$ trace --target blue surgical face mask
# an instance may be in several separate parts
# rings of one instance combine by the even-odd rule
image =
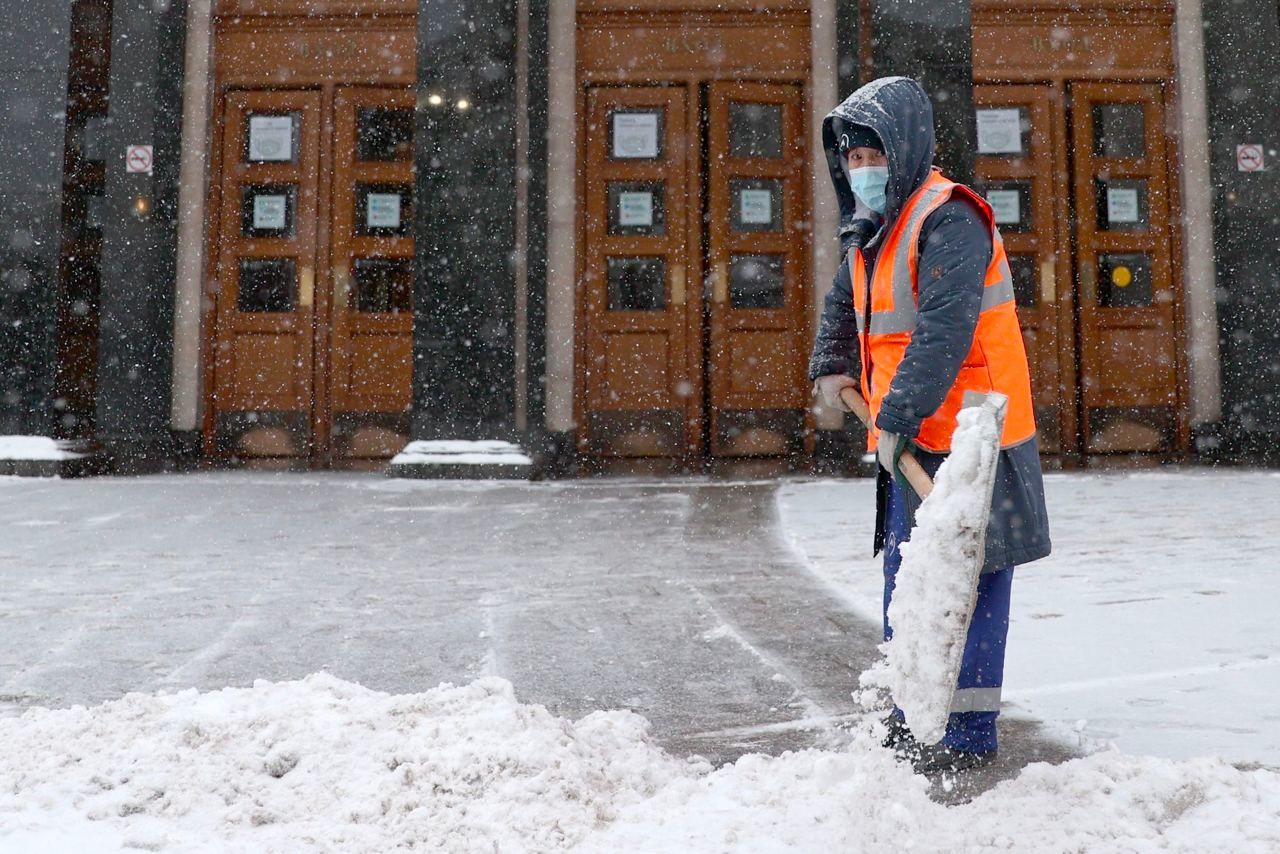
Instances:
[[[888,166],[869,166],[848,170],[849,182],[852,190],[859,199],[876,213],[883,214],[886,206],[886,189],[888,177]]]

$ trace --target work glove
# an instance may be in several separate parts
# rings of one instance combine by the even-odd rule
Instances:
[[[914,446],[911,440],[900,434],[882,430],[879,434],[877,442],[877,456],[879,463],[895,480],[901,489],[909,489],[909,484],[900,467],[900,459],[903,453]]]
[[[846,412],[851,411],[840,397],[841,390],[848,387],[857,387],[857,382],[851,377],[844,374],[832,374],[819,377],[815,380],[814,393],[818,395],[826,407],[839,411]]]

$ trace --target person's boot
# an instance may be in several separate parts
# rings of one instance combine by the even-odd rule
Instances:
[[[881,745],[891,750],[903,758],[911,758],[920,750],[920,745],[903,720],[895,714],[891,713],[883,722],[887,733]]]
[[[918,773],[926,775],[945,773],[958,773],[983,766],[994,760],[997,755],[997,751],[978,752],[955,749],[942,742],[921,746],[911,759],[914,770]]]

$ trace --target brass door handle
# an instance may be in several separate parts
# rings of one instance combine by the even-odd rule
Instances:
[[[1056,265],[1054,260],[1051,258],[1040,262],[1040,297],[1042,302],[1046,304],[1053,304],[1056,300]]]
[[[1081,285],[1080,290],[1082,300],[1092,303],[1096,301],[1096,278],[1092,258],[1081,265],[1080,274],[1080,281]]]
[[[308,308],[312,307],[314,299],[314,270],[309,266],[303,266],[300,270],[299,297],[299,302],[301,307]]]
[[[334,288],[334,309],[346,309],[348,305],[350,286],[350,277],[349,270],[344,266],[335,266],[333,270]]]
[[[723,303],[727,301],[728,297],[728,277],[727,262],[723,261],[717,261],[714,266],[713,281],[713,298],[716,303]]]
[[[685,265],[681,264],[677,264],[672,267],[671,286],[671,301],[673,305],[678,306],[684,305],[686,298],[686,274]]]

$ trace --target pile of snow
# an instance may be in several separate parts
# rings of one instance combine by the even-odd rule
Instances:
[[[508,442],[495,440],[435,440],[411,442],[391,460],[391,465],[531,465],[533,460],[516,445]]]
[[[158,851],[302,851],[383,852],[409,845],[422,850],[476,851],[561,850],[599,824],[613,819],[618,808],[650,795],[688,771],[688,764],[665,755],[646,738],[647,720],[627,712],[595,712],[575,724],[552,716],[544,707],[518,704],[509,683],[492,677],[461,687],[444,686],[422,694],[390,696],[322,674],[296,682],[257,682],[252,688],[153,696],[134,693],[92,709],[32,710],[0,725],[0,852],[64,850],[67,839],[95,839],[90,851],[130,848]]]
[[[39,461],[56,461],[77,459],[85,455],[69,450],[67,443],[44,436],[22,435],[0,435],[0,460]]]
[[[879,647],[884,655],[860,677],[862,686],[884,688],[904,713],[915,736],[925,743],[934,743],[943,738],[962,658],[984,552],[985,533],[990,513],[992,486],[998,455],[1001,420],[998,406],[983,405],[964,408],[959,414],[951,452],[937,472],[933,490],[919,508],[910,540],[900,545],[902,558],[888,615],[894,638]]]
[[[154,696],[133,694],[91,709],[33,710],[0,724],[0,852],[231,851],[271,852],[433,850],[464,852],[792,852],[1008,849],[1046,851],[1142,850],[1264,852],[1280,850],[1280,775],[1266,770],[1240,771],[1216,759],[1182,762],[1103,753],[1059,766],[1037,765],[966,804],[947,808],[928,799],[928,783],[879,747],[870,725],[843,750],[789,753],[777,758],[751,755],[721,769],[668,756],[648,741],[645,719],[627,712],[595,712],[574,724],[514,699],[510,685],[497,677],[413,695],[389,696],[321,674],[295,683],[258,682],[251,688]]]

